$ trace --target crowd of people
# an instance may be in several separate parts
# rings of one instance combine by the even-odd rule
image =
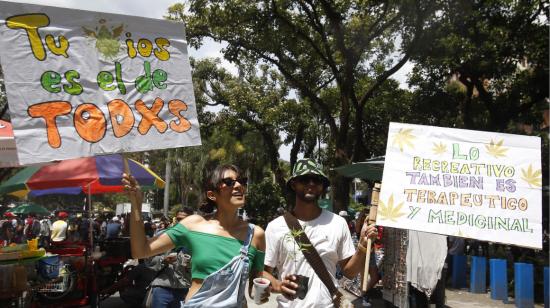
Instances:
[[[129,236],[129,212],[121,215],[103,214],[95,214],[93,218],[89,219],[86,213],[78,213],[70,214],[65,211],[58,211],[54,214],[48,215],[39,215],[32,213],[19,215],[6,211],[0,220],[0,245],[5,246],[24,243],[29,239],[39,238],[39,247],[50,247],[48,245],[65,242],[87,242],[90,234],[90,227],[92,227],[92,233],[94,240],[98,241]],[[146,232],[149,237],[162,233],[167,228],[174,225],[176,216],[172,222],[164,216],[154,220],[148,217],[145,223]],[[193,211],[189,208],[185,208],[186,212]]]

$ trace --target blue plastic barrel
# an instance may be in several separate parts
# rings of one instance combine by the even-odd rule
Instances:
[[[470,277],[470,293],[486,293],[486,267],[487,261],[485,257],[481,256],[472,256],[471,268]]]
[[[452,275],[451,284],[453,288],[458,289],[467,287],[466,280],[466,266],[467,256],[463,255],[453,255],[452,262]]]
[[[489,259],[490,269],[490,278],[491,298],[495,300],[502,300],[506,301],[508,297],[507,282],[507,261],[504,259]]]
[[[549,298],[550,286],[549,275],[550,275],[549,271],[549,267],[544,267],[544,306],[545,308],[549,308]]]
[[[529,308],[534,307],[534,286],[533,265],[525,263],[514,263],[515,289],[515,299],[516,307],[521,308]]]

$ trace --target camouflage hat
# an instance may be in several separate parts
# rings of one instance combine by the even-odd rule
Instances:
[[[313,159],[309,158],[305,158],[297,161],[293,169],[291,176],[287,182],[287,187],[291,190],[290,182],[294,179],[301,176],[308,175],[316,175],[320,176],[323,180],[323,184],[325,188],[329,186],[330,183],[327,177],[322,170],[319,164],[314,161]]]

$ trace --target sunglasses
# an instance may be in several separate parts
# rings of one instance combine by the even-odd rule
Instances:
[[[249,180],[245,177],[240,178],[235,179],[229,178],[225,178],[221,179],[221,183],[222,183],[229,187],[234,187],[235,183],[238,182],[243,186],[246,186],[248,181]]]
[[[312,182],[317,185],[319,184],[323,184],[323,178],[319,176],[315,175],[303,175],[305,176],[300,176],[295,179],[298,182],[302,184],[307,184],[311,182]]]

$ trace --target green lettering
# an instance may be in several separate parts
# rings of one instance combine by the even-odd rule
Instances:
[[[467,222],[467,215],[465,213],[461,212],[457,212],[457,220],[456,224],[459,225],[466,224]]]
[[[62,86],[65,91],[65,92],[71,95],[78,95],[82,93],[83,91],[83,87],[76,81],[74,80],[80,78],[80,76],[78,72],[74,70],[70,70],[65,73],[65,77],[67,81],[69,84]]]
[[[112,83],[114,82],[114,78],[112,74],[110,72],[106,71],[102,71],[98,73],[97,77],[97,81],[98,85],[102,90],[109,91],[116,89],[116,86]]]
[[[122,79],[122,72],[121,65],[119,62],[115,62],[115,70],[117,83],[119,90],[120,93],[124,95],[125,93],[126,95],[126,88],[124,83]]]
[[[455,225],[456,223],[456,222],[453,217],[454,215],[454,211],[445,211],[445,223],[448,224]]]
[[[409,207],[411,211],[409,215],[406,217],[409,219],[413,219],[416,214],[420,211],[420,207],[416,207],[410,206]]]
[[[435,211],[431,209],[430,209],[428,217],[428,222],[431,223],[436,219],[438,220],[438,223],[443,223],[443,219],[442,212],[441,210]]]
[[[522,225],[519,219],[514,219],[512,224],[510,228],[510,230],[518,231],[519,232],[523,232],[522,227]]]
[[[167,86],[164,82],[166,81],[168,77],[167,73],[163,70],[162,69],[158,69],[153,72],[153,85],[159,89],[165,89],[168,87]]]
[[[496,217],[495,222],[495,229],[498,230],[500,229],[509,230],[508,223],[509,225],[509,218]]]
[[[475,219],[475,225],[477,228],[484,229],[486,226],[486,218],[484,216],[480,215],[477,215]]]
[[[467,156],[458,152],[460,152],[459,148],[459,144],[453,143],[453,159],[462,159],[466,160],[467,158]]]
[[[44,90],[45,90],[51,93],[58,93],[61,91],[61,87],[59,86],[61,82],[61,75],[58,73],[54,71],[45,71],[41,76],[41,84]]]

